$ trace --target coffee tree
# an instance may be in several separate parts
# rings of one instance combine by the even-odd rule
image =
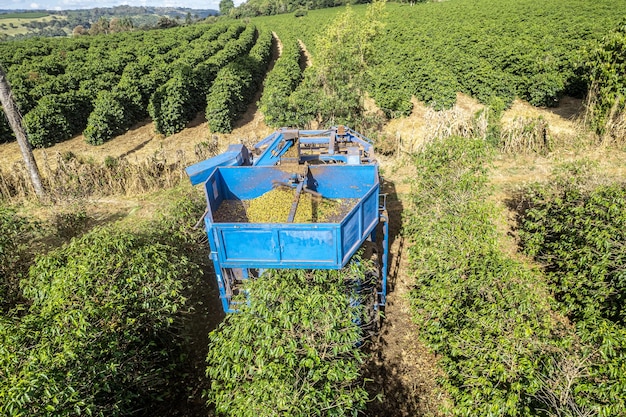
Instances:
[[[354,262],[342,271],[268,270],[260,278],[250,281],[247,290],[249,300],[241,299],[240,312],[232,315],[216,330],[210,334],[207,374],[211,380],[211,387],[206,394],[209,402],[215,404],[218,414],[229,416],[269,416],[280,415],[303,416],[319,415],[330,416],[353,416],[365,407],[368,396],[363,386],[361,364],[364,358],[363,352],[356,346],[362,336],[355,319],[363,308],[353,305],[348,289],[353,279],[364,278],[366,267],[364,262]]]

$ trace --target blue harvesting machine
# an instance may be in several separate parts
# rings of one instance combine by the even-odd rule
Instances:
[[[233,299],[244,280],[258,275],[268,268],[315,269],[342,269],[358,250],[365,246],[364,252],[375,261],[376,270],[372,272],[369,283],[359,283],[359,292],[368,291],[369,307],[376,312],[385,305],[386,295],[389,231],[386,209],[386,196],[380,193],[380,179],[371,141],[344,125],[324,130],[299,130],[283,128],[274,132],[250,149],[241,144],[231,145],[226,152],[188,167],[186,171],[193,185],[203,184],[207,202],[204,220],[223,308],[226,313],[238,311]],[[279,200],[282,211],[266,204],[265,209],[281,216],[278,220],[255,219],[251,213],[251,203],[277,189],[289,192],[287,200]],[[381,242],[375,239],[382,232]]]

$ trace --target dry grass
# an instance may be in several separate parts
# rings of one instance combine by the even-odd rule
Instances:
[[[187,177],[183,169],[194,163],[205,159],[216,154],[217,148],[208,143],[195,145],[194,153],[190,155],[181,150],[175,152],[159,151],[145,159],[132,161],[125,157],[109,157],[100,163],[77,155],[69,151],[63,154],[57,153],[50,159],[47,153],[43,153],[43,161],[40,160],[40,166],[42,181],[50,199],[54,201],[64,201],[94,196],[125,195],[133,195],[175,186]],[[0,170],[0,199],[11,201],[26,199],[34,196],[34,191],[28,179],[28,174],[22,162],[16,162],[9,171]]]
[[[224,151],[231,143],[243,143],[251,147],[273,131],[264,124],[262,116],[253,103],[249,110],[237,124],[231,134],[210,134],[204,115],[200,114],[182,131],[167,138],[155,133],[153,123],[145,122],[138,124],[124,134],[100,146],[89,145],[81,135],[47,149],[35,149],[34,153],[46,188],[54,201],[58,201],[77,198],[77,196],[92,196],[129,195],[146,192],[174,185],[186,178],[184,167]],[[0,200],[15,201],[33,197],[34,193],[17,144],[13,142],[0,145],[0,166],[6,168],[0,168]]]
[[[531,118],[517,117],[502,128],[500,150],[506,154],[524,154],[533,153],[546,154],[550,149],[550,145],[548,133],[548,124],[543,117]]]
[[[485,138],[487,133],[487,111],[483,110],[476,113],[472,113],[455,104],[450,110],[436,111],[429,108],[425,114],[426,126],[425,124],[426,133],[424,142],[428,143],[434,140],[453,136],[457,136],[471,138]]]
[[[485,106],[473,99],[459,92],[455,104],[450,110],[436,111],[420,102],[416,98],[412,98],[413,108],[412,113],[407,117],[390,120],[383,129],[384,136],[394,141],[391,146],[397,149],[396,154],[410,154],[419,150],[422,146],[437,137],[443,137],[453,135],[460,135],[465,136],[475,134],[483,136],[486,131],[486,117]]]
[[[584,126],[583,118],[584,106],[582,100],[569,97],[564,97],[557,108],[535,108],[526,102],[519,100],[514,101],[511,107],[505,111],[501,119],[503,132],[509,132],[515,136],[515,132],[528,135],[523,126],[527,124],[538,124],[541,119],[541,126],[526,126],[532,129],[537,128],[537,137],[542,138],[544,127],[547,140],[552,150],[583,148],[595,142],[595,138]],[[524,139],[513,137],[509,141],[523,143]]]
[[[605,143],[598,144],[597,138],[583,127],[585,107],[582,100],[565,97],[557,108],[537,108],[519,100],[515,101],[510,109],[505,111],[501,120],[503,132],[509,135],[509,141],[521,148],[531,149],[533,144],[540,145],[546,136],[550,149],[541,148],[536,152],[513,152],[503,153],[498,156],[490,172],[491,181],[495,189],[495,197],[502,201],[513,193],[531,183],[548,180],[555,169],[564,164],[582,160],[587,160],[597,164],[599,172],[607,178],[618,179],[626,178],[626,153],[620,147]]]
[[[617,100],[609,112],[608,121],[606,127],[607,133],[603,136],[603,140],[610,139],[612,143],[622,146],[626,143],[626,114],[623,106],[619,104],[619,100]]]
[[[626,108],[624,104],[623,96],[619,96],[615,98],[614,103],[610,110],[605,114],[606,118],[603,126],[601,126],[604,132],[600,138],[600,142],[603,144],[622,146],[626,145]],[[598,85],[594,82],[591,87],[585,103],[585,107],[584,114],[582,118],[586,125],[592,125],[596,123],[595,119],[598,117],[598,113],[603,112],[599,107],[600,95]]]

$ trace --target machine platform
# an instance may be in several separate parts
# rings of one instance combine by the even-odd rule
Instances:
[[[383,237],[375,284],[355,283],[355,287],[372,292],[369,296],[374,313],[385,305],[388,249],[388,226],[385,204],[381,204],[378,166],[373,155],[373,146],[367,138],[343,125],[323,130],[301,130],[285,128],[275,131],[250,149],[241,144],[230,145],[226,152],[188,167],[186,171],[192,184],[203,184],[207,205],[204,221],[223,308],[226,313],[237,311],[237,302],[233,301],[243,282],[269,268],[314,269],[341,269],[367,241],[376,242],[377,229],[381,229]],[[278,196],[278,189],[287,191]]]

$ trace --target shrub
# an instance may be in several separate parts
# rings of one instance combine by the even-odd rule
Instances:
[[[86,125],[88,116],[92,107],[90,100],[82,91],[71,91],[66,93],[49,95],[45,96],[38,102],[37,106],[24,116],[23,123],[28,134],[29,140],[34,147],[49,147],[56,143],[64,141],[81,132]]]
[[[234,120],[240,115],[245,112],[247,105],[255,90],[253,74],[255,71],[256,62],[250,58],[246,56],[235,61],[220,70],[207,98],[206,116],[209,127],[212,132],[228,133],[232,131]]]
[[[27,315],[12,326],[0,322],[0,339],[4,342],[0,351],[0,409],[4,415],[126,415],[150,409],[173,394],[175,387],[170,386],[170,376],[181,360],[174,327],[186,299],[181,295],[186,277],[197,272],[184,256],[178,255],[174,248],[120,231],[105,229],[98,229],[38,259],[23,284],[24,294],[32,303]]]
[[[184,67],[181,68],[163,85],[157,89],[150,99],[150,103],[148,109],[150,115],[155,123],[155,128],[157,132],[168,136],[183,130],[186,125],[197,113],[201,108],[204,101],[200,96],[190,67]]]
[[[180,59],[181,65],[167,82],[156,90],[150,99],[149,112],[154,121],[157,132],[161,133],[167,136],[181,131],[185,126],[206,104],[206,94],[202,94],[216,77],[217,71],[239,56],[248,52],[254,43],[256,33],[256,29],[254,25],[243,26],[238,24],[234,24],[213,43]],[[238,34],[239,38],[233,39]]]
[[[586,54],[585,68],[590,86],[587,101],[587,110],[586,119],[592,128],[606,139],[621,141],[626,133],[626,123],[624,119],[626,108],[626,97],[624,93],[626,72],[626,61],[624,57],[626,50],[626,19],[620,23],[617,29],[605,36],[602,41],[595,44]]]
[[[273,127],[291,126],[295,125],[294,120],[289,108],[289,97],[300,83],[302,79],[302,71],[299,65],[301,50],[297,40],[293,39],[283,45],[283,50],[282,54],[275,64],[273,69],[267,76],[264,83],[264,90],[259,105],[260,109],[264,116],[264,122]]]
[[[441,381],[455,402],[449,415],[535,416],[544,412],[554,415],[576,409],[588,411],[589,401],[581,391],[587,382],[580,375],[566,374],[562,366],[564,359],[584,362],[585,355],[573,330],[553,309],[555,304],[548,287],[540,274],[500,252],[498,231],[492,220],[498,214],[492,205],[484,202],[487,196],[485,164],[489,161],[490,150],[485,140],[452,137],[429,144],[414,159],[417,169],[411,195],[411,208],[406,217],[405,231],[411,242],[409,257],[415,284],[410,296],[414,319],[420,329],[419,335],[441,358],[441,363],[446,375]],[[570,385],[562,386],[552,381],[562,381],[569,376]],[[572,398],[572,403],[559,401]]]
[[[573,317],[580,319],[599,315],[622,323],[626,322],[626,312],[623,308],[622,295],[626,290],[626,278],[622,272],[622,267],[626,261],[622,254],[620,242],[624,239],[623,232],[626,220],[626,189],[621,185],[608,185],[599,187],[588,193],[574,187],[570,187],[552,195],[540,189],[536,190],[530,201],[531,208],[525,213],[521,237],[525,251],[545,264],[550,278],[557,289],[557,294],[560,300],[569,307],[568,311]]]
[[[124,107],[122,103],[123,97],[120,97],[119,93],[105,90],[99,93],[94,103],[94,110],[89,116],[84,134],[87,143],[94,145],[101,145],[116,136],[127,130],[129,126],[128,119],[129,115],[124,111]]]
[[[71,136],[67,120],[57,106],[55,100],[50,96],[45,96],[38,104],[35,108],[28,113],[23,119],[23,123],[31,145],[36,148],[48,147],[60,141],[60,138],[66,139]]]
[[[525,190],[522,197],[523,208],[520,212],[519,222],[521,246],[525,252],[543,265],[547,281],[559,304],[560,309],[565,312],[576,326],[576,333],[585,344],[584,349],[585,365],[581,377],[583,382],[577,387],[576,403],[588,404],[598,411],[598,415],[622,415],[626,410],[626,402],[622,394],[626,388],[626,375],[622,371],[625,365],[624,354],[626,350],[626,312],[623,301],[626,290],[626,279],[623,271],[626,259],[623,253],[624,230],[626,219],[626,187],[622,184],[593,184],[593,172],[586,163],[566,164],[549,184],[534,184]]]
[[[35,224],[22,216],[18,215],[13,209],[0,205],[0,310],[6,310],[16,305],[21,299],[21,292],[19,286],[19,281],[27,274],[30,261],[32,256],[29,250],[28,243],[34,238]]]
[[[248,287],[249,301],[241,303],[241,312],[233,314],[210,335],[207,374],[211,379],[211,388],[206,394],[210,402],[215,404],[218,414],[230,416],[273,416],[277,415],[304,416],[316,415],[339,416],[355,415],[364,408],[367,398],[361,375],[362,352],[355,346],[360,337],[360,330],[353,320],[360,311],[358,307],[352,306],[346,288],[350,278],[363,277],[363,267],[355,263],[351,268],[341,271],[269,270],[257,279],[250,281]]]
[[[88,225],[90,219],[85,210],[78,207],[73,207],[69,210],[57,211],[52,218],[52,222],[58,236],[65,239],[69,239],[79,235],[85,231]]]

